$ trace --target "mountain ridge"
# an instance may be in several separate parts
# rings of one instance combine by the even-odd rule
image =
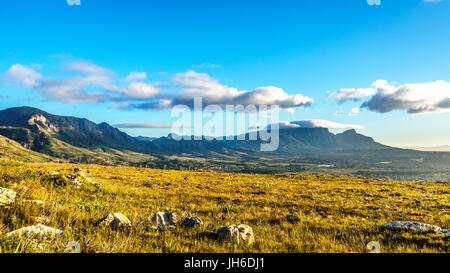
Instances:
[[[97,124],[86,119],[69,116],[62,116],[54,115],[36,108],[24,106],[10,108],[0,111],[0,134],[21,144],[26,148],[53,156],[66,158],[71,156],[71,150],[76,150],[80,157],[88,157],[91,151],[97,151],[101,154],[106,153],[120,154],[124,153],[135,153],[150,156],[160,156],[187,155],[198,157],[236,158],[241,159],[243,155],[251,154],[256,157],[260,155],[260,145],[265,141],[257,140],[249,140],[249,133],[245,134],[246,140],[238,140],[236,135],[233,140],[207,140],[205,136],[199,141],[193,141],[185,140],[177,141],[170,137],[151,138],[141,137],[133,137],[104,122]],[[311,155],[331,152],[335,153],[368,150],[378,151],[393,148],[376,142],[370,137],[358,133],[353,129],[337,134],[333,134],[326,128],[291,128],[287,129],[280,129],[279,140],[279,149],[271,153],[281,156],[286,155]]]

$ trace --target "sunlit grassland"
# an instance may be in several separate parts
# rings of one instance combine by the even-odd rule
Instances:
[[[238,174],[205,171],[201,172],[159,170],[127,167],[108,167],[96,165],[79,165],[48,163],[19,163],[4,160],[0,165],[0,186],[18,191],[19,199],[9,208],[0,208],[0,246],[2,252],[62,252],[69,241],[79,241],[83,252],[366,252],[366,244],[371,241],[379,241],[382,252],[449,252],[448,242],[444,235],[385,231],[379,227],[387,222],[408,220],[424,222],[446,228],[450,228],[450,185],[444,182],[396,182],[370,179],[304,174],[274,174],[270,175]],[[5,237],[6,232],[37,223],[64,230],[63,235],[37,248],[29,241]],[[179,227],[163,230],[154,229],[150,222],[151,215],[158,211],[174,212],[181,216],[199,216],[205,223],[202,227],[190,229]],[[214,234],[220,226],[240,223],[251,226],[255,234],[255,243],[250,246],[218,241]],[[87,183],[80,187],[72,186],[58,187],[44,181],[45,174],[51,171],[65,172],[76,167],[84,169],[98,184]],[[110,212],[120,212],[127,216],[133,224],[131,229],[116,230],[94,226],[97,220]],[[28,202],[24,200],[44,200],[45,205]],[[380,209],[377,204],[389,205],[391,209]]]

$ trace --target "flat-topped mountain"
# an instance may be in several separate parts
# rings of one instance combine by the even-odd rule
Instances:
[[[333,134],[326,128],[291,128],[287,129],[280,129],[279,134],[279,148],[273,153],[283,154],[296,155],[332,152],[348,152],[360,150],[376,150],[389,149],[390,147],[376,142],[370,137],[359,134],[353,129],[337,134]],[[251,150],[259,150],[262,141],[258,140],[253,141],[249,140],[243,141],[226,141],[227,144],[236,148]],[[246,134],[246,139],[249,139],[249,134]]]

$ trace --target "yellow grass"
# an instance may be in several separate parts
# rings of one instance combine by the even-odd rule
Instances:
[[[9,208],[0,208],[0,252],[62,252],[69,241],[79,241],[83,252],[366,252],[366,244],[371,241],[379,241],[382,252],[449,252],[448,242],[444,235],[385,231],[379,227],[386,222],[407,220],[423,222],[449,228],[450,216],[449,184],[442,182],[428,183],[406,182],[394,182],[361,178],[338,177],[325,175],[289,174],[260,175],[158,170],[127,167],[107,167],[95,165],[79,165],[48,163],[19,163],[8,161],[0,162],[0,186],[16,190],[20,198]],[[157,211],[174,212],[181,216],[199,216],[206,223],[200,228],[188,229],[181,227],[164,230],[154,229],[150,223],[150,216]],[[19,228],[38,223],[64,230],[64,234],[58,238],[44,241],[38,248],[32,241],[6,237],[5,233]],[[251,225],[255,234],[255,243],[249,246],[217,241],[215,233],[219,227],[240,223]],[[45,181],[45,175],[51,171],[65,172],[76,167],[84,169],[98,184],[88,183],[81,187],[70,186],[58,187]],[[120,212],[127,216],[133,224],[131,229],[113,230],[93,225],[97,220],[110,212]],[[28,203],[22,200],[44,200],[44,205]],[[378,204],[390,205],[391,210],[379,209]]]

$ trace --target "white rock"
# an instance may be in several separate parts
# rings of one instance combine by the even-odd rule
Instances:
[[[441,229],[440,233],[445,235],[446,236],[450,236],[450,229]]]
[[[225,227],[222,227],[218,229],[218,238],[221,240],[230,240],[239,243],[242,241],[246,242],[248,244],[252,244],[254,240],[254,236],[252,228],[249,226],[241,224],[237,225],[233,225]]]
[[[12,190],[4,188],[0,188],[0,206],[3,205],[8,205],[12,204],[15,200],[16,196],[16,192]]]
[[[81,251],[81,247],[79,243],[75,241],[71,241],[73,242],[69,242],[66,247],[66,252],[75,253],[82,253]]]
[[[114,228],[129,227],[131,226],[131,222],[127,217],[120,213],[111,213],[96,222],[97,225],[110,226],[108,227]]]
[[[85,177],[80,175],[76,173],[74,174],[72,174],[66,175],[67,180],[68,179],[70,184],[76,186],[82,186],[85,181]]]
[[[60,235],[62,234],[62,230],[57,229],[38,224],[38,225],[26,227],[7,233],[6,236],[10,237],[11,236],[21,236],[25,234],[28,235],[32,235],[51,236]]]
[[[378,204],[379,208],[391,209],[390,208],[390,206],[382,204]]]
[[[390,222],[383,225],[382,227],[387,229],[396,230],[414,230],[418,232],[430,232],[441,233],[441,228],[438,226],[428,224],[424,223],[409,221],[396,221],[394,222]]]
[[[381,246],[379,242],[375,241],[373,241],[369,242],[366,246],[366,249],[371,253],[381,253]]]
[[[157,212],[151,219],[152,224],[159,226],[169,226],[178,224],[179,220],[178,221],[178,217],[175,213],[163,212]]]

